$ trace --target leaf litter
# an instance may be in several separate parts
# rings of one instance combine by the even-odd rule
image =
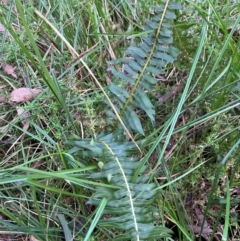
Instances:
[[[32,100],[39,95],[42,91],[41,89],[33,89],[22,87],[23,88],[14,89],[10,94],[8,101],[6,99],[8,98],[2,97],[0,99],[0,103],[7,103],[11,102],[20,103],[24,103],[28,101]],[[0,124],[1,128],[0,129],[0,133],[4,133],[14,121],[15,121],[19,118],[20,118],[23,130],[27,131],[30,125],[27,119],[29,116],[30,115],[28,111],[26,111],[21,107],[16,107],[17,115],[17,116],[12,119],[7,125],[3,126],[3,123],[8,121],[5,120],[6,116],[7,115],[0,116]]]
[[[20,102],[24,102],[29,101],[33,99],[41,93],[43,91],[40,89],[35,89],[23,88],[20,88],[13,90],[10,95],[9,101],[20,103]]]
[[[17,76],[15,72],[15,68],[11,65],[6,63],[3,63],[2,66],[3,71],[8,75],[12,76],[13,78],[17,78]]]

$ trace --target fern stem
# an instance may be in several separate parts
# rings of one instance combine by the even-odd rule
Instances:
[[[131,209],[132,214],[133,218],[134,228],[136,232],[136,240],[139,241],[140,241],[140,239],[138,229],[139,231],[137,221],[134,208],[133,199],[130,188],[129,184],[128,186],[128,181],[122,166],[120,161],[114,153],[113,151],[108,144],[101,140],[100,141],[107,149],[114,158],[118,165],[120,170],[121,170],[122,176],[124,180],[129,198]]]

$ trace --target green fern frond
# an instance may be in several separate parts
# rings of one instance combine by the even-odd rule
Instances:
[[[172,63],[178,54],[178,50],[172,46],[173,41],[172,34],[172,20],[176,18],[174,11],[181,8],[179,4],[171,1],[167,1],[161,5],[163,6],[156,6],[153,8],[153,12],[151,20],[145,20],[146,26],[145,31],[152,32],[147,36],[142,38],[142,42],[138,46],[130,46],[125,52],[127,58],[121,58],[108,63],[113,66],[107,69],[118,79],[117,82],[124,86],[117,85],[113,83],[109,84],[109,89],[113,96],[117,110],[119,110],[119,114],[123,119],[128,128],[144,135],[144,132],[139,118],[134,110],[137,108],[143,110],[153,122],[155,113],[154,108],[145,91],[150,92],[158,80],[154,77],[165,73],[164,72],[164,68],[168,63]],[[117,66],[122,65],[122,69],[117,72]],[[110,118],[114,118],[114,114],[110,114]],[[115,127],[118,122],[115,117]],[[126,91],[126,85],[129,91]]]
[[[142,163],[138,157],[133,157],[137,152],[133,143],[126,141],[126,136],[118,132],[107,135],[100,135],[96,140],[88,139],[81,141],[70,142],[71,145],[74,145],[75,151],[84,151],[88,150],[88,156],[99,156],[100,152],[99,150],[102,150],[101,155],[98,159],[100,170],[97,172],[90,174],[90,178],[96,180],[100,180],[118,188],[119,190],[102,187],[98,187],[95,193],[87,203],[98,206],[103,198],[107,198],[108,201],[103,213],[111,215],[111,218],[103,219],[99,221],[98,225],[102,227],[106,227],[125,231],[123,235],[116,237],[116,240],[149,240],[149,238],[169,237],[172,231],[162,226],[156,226],[154,225],[157,219],[154,214],[159,212],[152,204],[155,200],[157,194],[156,183],[148,183],[149,177],[147,173],[148,169],[146,164],[142,169],[134,184],[131,180],[136,170]]]
[[[118,59],[108,63],[112,65],[108,70],[118,79],[108,86],[111,94],[108,99],[112,98],[111,108],[106,108],[107,118],[108,123],[116,129],[111,133],[104,133],[99,135],[94,139],[87,138],[79,141],[70,141],[66,143],[74,147],[68,152],[71,154],[78,154],[84,158],[95,158],[98,163],[99,171],[89,174],[89,178],[100,182],[106,185],[99,185],[93,195],[87,203],[98,206],[106,197],[108,201],[103,212],[106,216],[98,222],[98,226],[121,230],[120,234],[113,238],[115,240],[158,240],[165,237],[170,237],[172,232],[168,229],[158,224],[156,214],[160,211],[154,207],[154,202],[157,197],[157,184],[149,182],[150,178],[148,174],[149,166],[142,162],[138,156],[140,151],[136,147],[135,143],[128,141],[121,128],[117,128],[118,123],[116,116],[118,113],[122,118],[122,124],[127,126],[131,130],[144,135],[144,131],[142,127],[141,122],[137,114],[136,109],[144,111],[153,123],[155,114],[153,106],[146,92],[150,92],[157,81],[156,75],[163,74],[165,66],[169,63],[172,63],[178,54],[178,50],[172,46],[173,41],[172,34],[172,27],[171,22],[175,17],[174,11],[180,8],[180,4],[167,0],[160,6],[154,7],[151,20],[146,20],[146,31],[151,33],[147,36],[142,38],[142,42],[137,46],[132,46],[127,49],[125,53],[127,57]],[[117,70],[119,65],[123,65],[120,71]],[[138,170],[138,176],[135,177],[136,170]]]

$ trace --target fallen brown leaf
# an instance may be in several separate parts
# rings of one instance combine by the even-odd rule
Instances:
[[[2,65],[3,71],[7,74],[13,76],[11,77],[17,78],[17,76],[14,70],[14,67],[12,65],[5,63],[3,64]]]
[[[8,129],[11,124],[12,122],[13,124],[15,120],[16,121],[19,116],[21,121],[21,122],[23,126],[22,128],[27,131],[30,125],[28,121],[27,122],[27,117],[29,117],[29,112],[28,112],[21,108],[16,108],[17,112],[17,116],[15,116],[10,122],[9,121],[7,125],[3,126],[3,124],[7,121],[4,121],[5,116],[6,118],[6,113],[4,116],[0,116],[0,133],[4,133]]]
[[[30,124],[29,123],[26,119],[28,116],[29,118],[29,112],[28,112],[21,108],[17,108],[18,117],[19,116],[20,116],[22,120],[21,122],[23,126],[24,131],[25,130],[28,130]]]
[[[34,237],[35,236],[30,235],[29,240],[32,241],[40,241]]]
[[[10,95],[10,99],[8,100],[15,102],[24,102],[32,100],[34,98],[42,92],[42,90],[38,89],[21,88],[19,88],[14,90],[13,90]]]
[[[213,230],[211,228],[205,227],[204,227],[201,229],[201,226],[191,225],[187,225],[189,229],[190,228],[194,234],[200,234],[201,230],[202,232],[202,235],[207,235],[212,234]]]
[[[5,97],[0,97],[0,103],[4,103],[5,101]]]
[[[200,209],[198,208],[196,208],[195,211],[195,217],[197,220],[197,224],[195,225],[188,225],[188,228],[195,234],[200,234],[201,232],[201,236],[206,240],[210,240],[210,237],[213,231],[210,227],[210,226],[207,221],[204,217],[204,215]]]
[[[176,93],[180,92],[182,88],[183,87],[179,84],[178,84],[174,86],[169,92],[165,94],[160,98],[158,100],[160,105],[163,104],[168,100],[173,98]]]

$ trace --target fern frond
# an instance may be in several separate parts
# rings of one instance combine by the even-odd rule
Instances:
[[[145,31],[152,32],[147,36],[142,38],[142,42],[137,46],[130,46],[125,52],[126,57],[109,62],[111,66],[108,70],[117,78],[116,82],[124,86],[122,86],[112,83],[109,85],[109,89],[115,100],[116,109],[119,109],[119,114],[127,125],[129,129],[133,130],[143,135],[144,133],[140,120],[134,110],[137,108],[143,110],[153,122],[155,113],[153,105],[145,92],[146,91],[150,92],[158,80],[154,77],[165,73],[164,72],[164,68],[168,63],[172,63],[178,54],[178,50],[172,46],[173,41],[172,34],[172,26],[171,21],[176,18],[174,11],[181,8],[179,4],[174,2],[166,1],[163,5],[154,7],[151,20],[145,20],[146,26]],[[116,70],[120,63],[123,67],[120,71]],[[115,127],[117,122],[115,117]],[[129,91],[126,91],[126,85]],[[110,118],[114,118],[113,114]]]
[[[101,156],[98,159],[100,169],[99,172],[90,174],[90,179],[101,180],[119,188],[117,189],[119,190],[102,187],[98,187],[95,193],[87,203],[98,206],[103,198],[109,199],[103,213],[113,216],[111,218],[99,220],[98,226],[112,228],[125,231],[123,235],[116,237],[116,240],[148,240],[161,237],[169,237],[172,231],[162,226],[155,226],[156,218],[154,213],[158,213],[158,210],[152,205],[155,200],[157,194],[156,183],[148,183],[150,176],[147,174],[148,168],[147,164],[142,168],[135,182],[130,182],[137,168],[142,164],[138,157],[134,157],[132,156],[138,152],[133,143],[126,141],[126,136],[119,133],[119,132],[106,135],[100,135],[96,140],[88,139],[72,142],[70,144],[75,146],[75,150],[89,152],[88,156],[99,156],[99,150],[102,150]]]
[[[97,159],[99,168],[98,172],[90,173],[89,178],[93,179],[105,184],[97,187],[95,192],[88,202],[93,205],[100,205],[101,201],[107,197],[108,201],[103,212],[107,216],[98,222],[99,226],[111,228],[124,231],[113,240],[150,240],[159,239],[171,236],[171,230],[159,225],[158,224],[156,215],[159,211],[154,206],[154,202],[157,197],[157,185],[154,183],[149,183],[150,177],[148,174],[149,166],[142,162],[138,156],[139,151],[136,147],[136,143],[128,141],[121,128],[114,128],[115,131],[109,134],[104,133],[99,135],[94,139],[87,138],[79,141],[69,141],[68,144],[73,146],[69,153],[74,154],[78,153],[83,157],[93,157]],[[108,86],[111,94],[108,99],[108,103],[112,97],[111,108],[106,108],[106,112],[109,118],[107,120],[111,126],[115,127],[118,119],[131,130],[144,135],[144,131],[136,109],[144,111],[153,123],[155,113],[153,105],[149,99],[147,93],[151,91],[157,82],[156,75],[164,74],[164,68],[168,63],[172,63],[178,54],[178,50],[172,46],[173,41],[172,34],[172,27],[171,22],[175,17],[174,11],[182,6],[170,0],[166,0],[162,5],[154,7],[151,20],[146,20],[146,25],[145,30],[150,34],[142,39],[142,42],[137,46],[131,46],[125,51],[126,57],[109,62],[112,66],[108,69],[117,79]],[[138,175],[135,176],[136,170],[138,170]],[[121,65],[121,69],[117,70],[119,65]]]

